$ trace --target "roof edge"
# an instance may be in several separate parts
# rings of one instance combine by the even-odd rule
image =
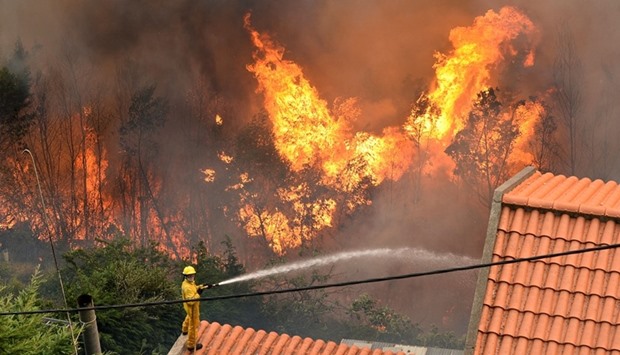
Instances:
[[[481,259],[481,263],[485,264],[491,262],[493,249],[496,241],[497,229],[502,209],[502,199],[504,194],[512,190],[536,172],[536,168],[532,166],[528,166],[495,189],[492,200],[489,219],[483,252]],[[465,347],[465,354],[473,354],[476,343],[478,330],[482,309],[482,304],[485,296],[489,271],[489,266],[480,270],[478,276],[467,333]]]

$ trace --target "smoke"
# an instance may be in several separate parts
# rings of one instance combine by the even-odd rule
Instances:
[[[27,47],[40,46],[45,59],[60,58],[68,45],[100,69],[111,70],[108,65],[131,59],[139,63],[152,79],[174,92],[175,87],[200,75],[207,79],[213,88],[227,97],[247,103],[253,99],[254,81],[244,68],[250,61],[252,49],[242,25],[243,14],[251,10],[255,28],[273,34],[287,49],[287,57],[301,65],[309,79],[329,102],[338,97],[359,97],[365,114],[360,126],[378,130],[385,125],[399,123],[419,89],[432,81],[435,52],[445,53],[451,49],[447,38],[451,28],[470,25],[473,18],[491,9],[497,10],[506,5],[517,6],[529,16],[541,31],[542,41],[537,53],[537,66],[527,78],[520,78],[533,92],[548,89],[550,77],[550,66],[553,62],[557,32],[567,26],[573,33],[578,52],[584,64],[584,77],[588,80],[586,93],[597,92],[587,99],[595,100],[609,76],[607,72],[616,73],[615,63],[607,58],[617,58],[618,48],[607,44],[616,42],[620,35],[614,16],[620,11],[617,3],[611,0],[584,7],[580,1],[554,1],[535,4],[525,1],[467,1],[445,0],[429,2],[409,1],[300,1],[291,3],[272,1],[253,2],[249,1],[108,1],[104,3],[74,0],[50,1],[19,1],[1,0],[0,53],[9,54],[16,40],[21,39]]]
[[[583,126],[597,126],[596,130],[589,131],[591,146],[584,146],[581,159],[599,164],[582,167],[580,174],[620,180],[620,166],[604,153],[601,141],[609,153],[620,148],[608,135],[618,130],[618,102],[612,98],[620,87],[620,50],[619,1],[602,0],[590,5],[578,0],[532,2],[528,1],[454,0],[426,1],[394,0],[289,1],[193,0],[168,1],[136,0],[132,1],[38,0],[0,0],[0,56],[9,57],[18,39],[32,55],[35,66],[46,73],[74,58],[90,70],[92,84],[112,86],[120,68],[130,62],[138,65],[137,81],[156,84],[161,95],[170,99],[173,110],[183,106],[186,92],[200,81],[226,103],[224,121],[236,128],[243,127],[261,108],[261,100],[255,92],[257,83],[245,67],[252,62],[252,46],[243,24],[243,15],[251,11],[253,27],[270,34],[287,49],[285,57],[301,65],[308,79],[329,104],[337,98],[358,97],[363,114],[356,128],[376,133],[388,126],[401,124],[421,90],[429,89],[434,75],[434,52],[447,53],[452,49],[447,37],[453,27],[471,25],[473,18],[506,5],[516,6],[528,16],[541,32],[534,66],[527,70],[509,72],[500,83],[525,96],[545,94],[552,86],[554,65],[561,50],[558,35],[570,33],[581,64],[580,89],[583,99],[580,115],[585,118]],[[421,246],[429,249],[479,257],[482,251],[487,218],[486,211],[478,206],[476,199],[453,187],[448,177],[423,177],[421,195],[411,191],[413,176],[404,176],[403,181],[386,183],[380,187],[371,210],[343,226],[335,238],[324,242],[336,248]],[[435,298],[442,302],[426,320],[432,322],[445,315],[447,301],[472,297],[473,283],[454,293],[440,291],[446,282],[444,278],[414,286],[423,295],[416,300],[418,311]],[[178,110],[172,132],[161,144],[169,160],[176,160],[182,154],[196,166],[207,152],[181,152],[184,144],[174,132],[183,129],[183,109]],[[468,311],[465,301],[455,312],[461,315],[449,326],[462,331],[466,326]],[[411,285],[400,284],[379,293],[388,298],[404,293]],[[406,271],[404,267],[389,266],[390,273]]]

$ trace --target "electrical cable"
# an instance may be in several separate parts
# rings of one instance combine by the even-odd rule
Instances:
[[[333,288],[403,279],[465,271],[483,268],[545,259],[571,255],[620,248],[620,243],[616,243],[587,248],[527,257],[510,259],[493,262],[477,264],[473,264],[457,267],[405,274],[382,277],[340,282],[336,283],[317,285],[286,289],[237,294],[209,297],[203,297],[198,299],[184,300],[173,300],[115,305],[104,305],[80,308],[64,309],[54,309],[8,312],[0,312],[0,316],[21,315],[28,315],[46,313],[76,312],[88,310],[104,310],[155,306],[177,304],[198,301],[212,301],[251,297],[288,293],[303,291]]]
[[[58,264],[56,254],[52,237],[49,225],[48,220],[45,202],[43,195],[37,167],[34,157],[33,153],[28,149],[24,149],[22,153],[27,153],[31,158],[35,174],[37,184],[42,206],[43,221],[50,234],[49,235],[49,241],[53,257],[55,267],[57,274],[62,295],[65,306],[65,308],[68,308],[68,304],[67,301],[63,282]],[[66,312],[67,319],[71,333],[72,337],[72,341],[74,349],[74,354],[78,355],[77,340],[69,312]]]

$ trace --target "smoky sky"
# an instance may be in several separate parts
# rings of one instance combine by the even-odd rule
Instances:
[[[245,68],[251,61],[252,46],[242,25],[244,13],[251,13],[253,25],[259,31],[269,33],[286,48],[285,57],[301,65],[306,76],[328,102],[337,97],[358,97],[364,110],[364,125],[369,129],[401,122],[416,88],[428,86],[433,79],[434,52],[448,53],[452,49],[448,37],[451,28],[471,25],[475,17],[507,5],[515,6],[529,16],[538,28],[542,39],[537,50],[537,64],[528,80],[533,94],[546,88],[555,47],[555,35],[560,28],[570,28],[583,64],[588,92],[595,96],[605,80],[616,80],[618,68],[614,60],[619,54],[620,29],[615,20],[620,12],[620,3],[610,0],[586,4],[582,1],[547,1],[534,4],[528,1],[459,1],[455,0],[425,1],[352,1],[208,1],[116,0],[101,2],[78,0],[1,0],[0,5],[0,53],[7,57],[19,38],[28,49],[39,45],[41,55],[50,61],[57,60],[68,46],[104,73],[114,63],[130,58],[140,63],[151,77],[174,92],[175,86],[198,76],[206,78],[216,91],[243,100],[252,100],[255,83]]]

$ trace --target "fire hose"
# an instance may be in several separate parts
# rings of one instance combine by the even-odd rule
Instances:
[[[216,284],[208,284],[200,285],[196,288],[198,288],[198,293],[199,295],[203,293],[201,292],[204,291],[206,289],[215,288],[213,287],[219,286],[219,283],[214,283]]]

